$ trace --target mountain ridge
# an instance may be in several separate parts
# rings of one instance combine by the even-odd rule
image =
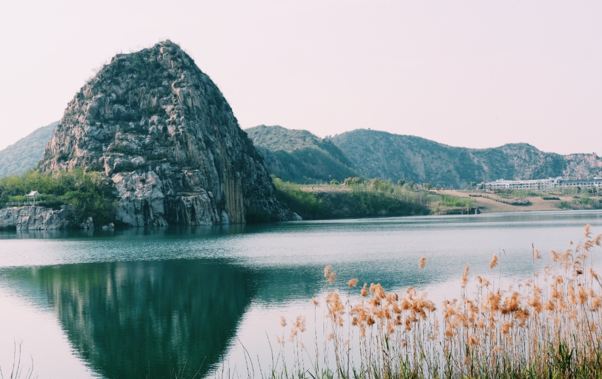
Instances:
[[[602,175],[602,159],[595,154],[577,153],[564,155],[541,151],[531,144],[523,142],[506,144],[491,148],[472,148],[456,147],[416,136],[395,134],[390,132],[362,129],[353,130],[331,137],[321,138],[305,130],[288,129],[281,126],[260,125],[244,130],[262,157],[269,173],[287,181],[306,183],[328,182],[334,179],[340,181],[347,177],[359,176],[366,178],[379,177],[384,179],[413,181],[419,183],[425,182],[458,188],[471,181],[491,181],[499,179],[537,179],[550,177],[583,178]],[[6,168],[0,163],[0,172],[7,172]],[[24,145],[23,148],[32,149],[38,148]],[[6,149],[0,152],[1,157]]]
[[[565,177],[583,178],[600,175],[602,171],[602,159],[594,154],[578,154],[562,155],[554,153],[546,153],[527,143],[512,143],[493,148],[477,149],[451,146],[417,136],[393,134],[388,132],[363,129],[356,129],[323,140],[332,142],[345,157],[345,164],[364,178],[378,177],[395,181],[402,179],[419,183],[427,183],[459,188],[472,181],[491,181],[499,179],[534,179],[560,176]],[[271,173],[277,173],[278,163],[276,154],[283,151],[271,138],[269,134],[276,129],[281,137],[287,137],[278,127],[263,127],[261,139],[251,133],[252,141],[263,149],[268,150],[266,164]],[[306,175],[300,175],[292,181],[301,182],[326,181],[320,178],[312,177],[309,171],[305,170]],[[288,154],[294,154],[295,150],[290,149],[291,141],[282,141],[288,147]],[[294,168],[302,173],[304,161]],[[340,181],[345,178],[335,175],[330,176]],[[264,144],[265,140],[272,140],[271,144]]]
[[[45,126],[41,127],[0,151],[0,177],[8,175],[16,175],[21,174],[30,169],[34,168],[42,158],[45,146],[50,139],[59,122],[57,121]]]
[[[356,176],[360,174],[350,167],[350,163],[345,154],[328,139],[322,139],[304,130],[287,129],[280,126],[270,126],[260,125],[245,130],[264,159],[267,168],[270,173],[286,181],[303,182],[321,181],[328,182],[334,178]]]

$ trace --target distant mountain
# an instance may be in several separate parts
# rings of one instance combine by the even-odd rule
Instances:
[[[59,122],[55,122],[47,126],[37,129],[32,133],[13,144],[0,151],[0,177],[10,175],[20,174],[29,169],[35,167],[42,157],[47,143],[51,138]]]
[[[245,130],[255,146],[264,158],[266,167],[270,173],[286,181],[302,183],[328,182],[333,179],[342,180],[347,177],[360,176],[358,172],[350,167],[350,162],[343,152],[328,139],[322,139],[304,130],[292,130],[277,126],[269,126],[262,125]]]
[[[418,183],[426,182],[459,188],[465,183],[509,179],[535,179],[551,177],[585,178],[602,175],[602,159],[594,154],[576,154],[564,155],[543,152],[528,144],[522,143],[504,145],[500,147],[484,149],[473,149],[451,146],[418,137],[361,129],[322,139],[305,130],[292,130],[277,126],[262,125],[244,130],[264,159],[268,172],[286,181],[301,183],[311,183],[328,182],[333,179],[341,181],[347,177],[359,176],[365,178],[379,177],[396,181],[401,178]],[[21,173],[27,169],[35,167],[42,157],[45,146],[57,125],[53,123],[36,131],[0,152],[0,176]]]
[[[594,154],[580,154],[564,155],[543,152],[528,144],[508,144],[497,148],[477,149],[454,147],[418,137],[362,129],[344,133],[328,139],[322,139],[304,130],[290,130],[277,126],[269,127],[264,125],[245,130],[265,158],[268,171],[285,180],[303,183],[312,182],[324,182],[332,178],[340,180],[352,176],[360,176],[364,178],[400,179],[422,183],[426,182],[459,188],[465,183],[487,181],[499,179],[531,179],[553,177],[585,178],[602,175],[602,159]]]
[[[415,136],[398,135],[385,132],[360,129],[338,135],[332,138],[332,142],[343,151],[350,161],[352,167],[366,177],[379,177],[385,179],[397,180],[401,178],[419,183],[427,182],[446,186],[461,187],[463,183],[489,181],[500,179],[534,179],[552,177],[586,178],[600,175],[602,171],[602,159],[594,154],[581,154],[563,155],[543,152],[528,144],[522,143],[504,145],[500,147],[483,149],[473,149],[449,146]]]

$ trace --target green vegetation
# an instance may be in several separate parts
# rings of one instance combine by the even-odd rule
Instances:
[[[576,210],[583,209],[602,209],[602,201],[599,199],[590,198],[588,195],[580,197],[576,196],[570,201],[559,201],[557,206],[561,209],[572,209]]]
[[[362,182],[357,178],[349,178],[345,180],[346,185],[324,185],[307,188],[295,183],[285,182],[278,178],[274,178],[277,194],[280,200],[288,204],[291,209],[305,219],[328,219],[416,215],[429,213],[428,200],[425,191],[410,191],[399,186],[395,186],[391,182],[373,178],[370,182]]]
[[[291,130],[276,126],[269,126],[261,125],[245,130],[245,131],[262,156],[269,172],[285,181],[308,184],[313,183],[329,183],[335,180],[340,182],[346,177],[359,175],[356,171],[352,169],[346,156],[327,138],[323,139],[303,130]]]
[[[486,193],[481,193],[479,194],[470,194],[471,197],[481,197],[489,199],[500,203],[517,206],[528,206],[532,204],[526,197],[494,196],[490,195]],[[541,196],[541,193],[540,193],[530,197]]]
[[[116,198],[111,187],[102,174],[95,172],[85,172],[81,169],[76,169],[69,172],[61,172],[53,174],[42,174],[36,171],[17,176],[17,175],[0,178],[0,208],[26,205],[25,194],[37,190],[40,194],[35,200],[36,205],[57,209],[62,205],[70,205],[73,217],[73,225],[77,225],[89,217],[93,217],[95,224],[100,225],[113,222],[115,213]]]
[[[452,207],[471,208],[473,207],[473,203],[472,199],[468,198],[461,198],[456,196],[448,195],[444,195],[440,196],[442,197],[441,201],[439,205],[442,206]]]
[[[43,156],[46,145],[51,138],[58,124],[54,123],[38,129],[29,135],[23,138],[15,143],[0,151],[0,177],[8,175],[20,175],[36,166]]]
[[[493,192],[498,196],[504,198],[517,198],[534,197],[538,197],[542,196],[543,192],[538,192],[530,190],[518,189],[498,189]]]

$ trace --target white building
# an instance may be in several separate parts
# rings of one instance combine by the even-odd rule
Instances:
[[[493,190],[498,189],[523,189],[539,191],[549,191],[559,187],[602,188],[602,177],[596,177],[593,179],[573,179],[569,180],[558,177],[556,178],[530,180],[507,180],[501,179],[491,182],[485,184],[485,188]]]
[[[36,198],[36,197],[40,195],[41,194],[37,191],[31,191],[31,192],[26,195],[26,196],[28,200],[32,200]]]

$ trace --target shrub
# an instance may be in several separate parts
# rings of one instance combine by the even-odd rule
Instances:
[[[317,198],[313,193],[301,190],[299,185],[288,182],[284,182],[278,178],[274,178],[273,181],[277,191],[277,197],[282,201],[289,205],[291,209],[305,219],[314,219],[322,217],[322,211],[319,200]]]
[[[471,199],[469,198],[462,198],[450,195],[442,195],[442,199],[440,205],[451,207],[453,207],[472,208],[473,204]]]
[[[117,200],[111,183],[99,172],[85,172],[81,169],[75,169],[68,172],[61,172],[49,174],[43,174],[36,171],[17,176],[11,176],[0,178],[0,206],[5,206],[10,202],[26,202],[25,194],[36,189],[41,195],[36,198],[36,204],[58,209],[62,205],[70,205],[72,212],[72,225],[79,224],[89,217],[93,217],[95,224],[102,225],[114,221],[115,209]]]
[[[429,210],[427,206],[428,200],[423,192],[407,192],[393,186],[390,182],[374,179],[368,183],[360,183],[358,178],[357,183],[353,184],[349,190],[343,191],[322,191],[316,192],[304,191],[301,185],[283,181],[275,177],[273,181],[277,190],[277,195],[280,200],[288,204],[291,209],[305,219],[330,219],[387,216],[398,216],[424,214],[428,214]]]

